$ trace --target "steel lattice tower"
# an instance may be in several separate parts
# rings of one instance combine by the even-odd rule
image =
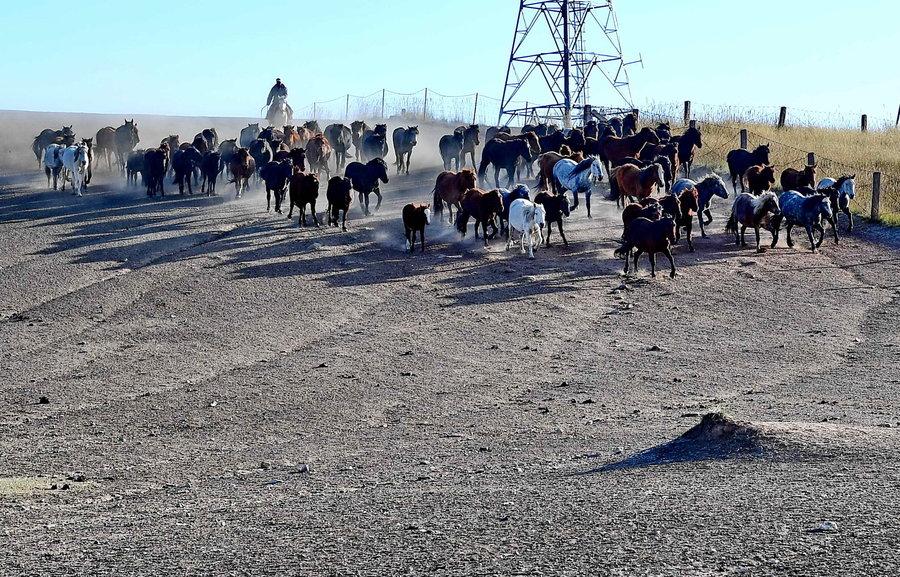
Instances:
[[[571,126],[573,113],[584,112],[586,106],[601,110],[618,111],[632,108],[632,99],[626,67],[618,34],[618,25],[611,1],[585,0],[521,0],[504,89],[499,120],[500,124],[509,124],[515,119],[525,122],[540,120],[560,120],[566,128]],[[589,90],[590,82],[598,74],[603,75],[607,102],[595,103]]]

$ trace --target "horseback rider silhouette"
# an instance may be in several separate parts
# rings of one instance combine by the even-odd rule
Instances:
[[[282,83],[281,78],[277,78],[267,97],[266,106],[269,107],[267,113],[267,121],[271,124],[276,111],[275,107],[271,106],[276,97],[280,97],[285,100],[285,104],[289,118],[293,116],[293,110],[289,104],[287,104],[286,99],[288,95],[288,91],[286,85]]]

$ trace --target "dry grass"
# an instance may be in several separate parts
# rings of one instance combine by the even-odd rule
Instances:
[[[725,154],[740,145],[739,132],[742,127],[748,129],[748,147],[751,149],[760,144],[771,144],[772,161],[779,170],[791,166],[799,168],[805,165],[807,152],[816,152],[819,177],[836,177],[846,173],[857,174],[858,194],[853,205],[854,212],[868,217],[871,210],[872,173],[879,170],[882,174],[881,201],[882,220],[885,224],[900,225],[900,130],[892,129],[863,132],[856,130],[803,126],[778,129],[772,124],[706,121],[701,123],[705,144],[698,161],[709,166],[725,169]]]

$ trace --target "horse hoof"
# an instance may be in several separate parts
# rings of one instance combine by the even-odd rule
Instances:
[[[759,254],[767,252],[765,251],[767,250],[763,247],[760,247],[755,251]]]

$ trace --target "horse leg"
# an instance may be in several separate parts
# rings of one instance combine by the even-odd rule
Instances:
[[[824,239],[824,229],[818,224],[812,225],[808,223],[805,227],[810,243],[810,245],[812,252],[817,252],[817,250],[821,245],[821,243]],[[820,238],[817,243],[814,239],[813,232],[814,228],[816,231],[820,231]]]
[[[758,226],[754,227],[754,228],[756,239],[756,247],[757,253],[760,253],[764,251],[760,245],[760,235],[759,228]]]
[[[347,212],[349,211],[345,208],[343,212],[342,227],[342,231],[345,232],[347,231],[346,224]],[[337,224],[335,219],[335,225]]]
[[[314,198],[310,204],[310,209],[311,213],[314,223],[317,228],[321,226],[321,224],[318,218],[316,210],[315,200]]]
[[[703,238],[707,238],[707,235],[705,231],[705,227],[704,222],[703,213],[702,211],[698,213],[699,228],[700,226],[701,236]]]
[[[666,256],[670,263],[670,278],[675,278],[676,274],[676,269],[673,256],[670,248],[667,247],[662,253]]]
[[[840,210],[845,213],[848,219],[848,233],[851,233],[853,230],[853,219],[852,214],[849,207]],[[835,216],[835,224],[837,224],[837,216]]]
[[[585,195],[585,204],[588,218],[592,218],[591,213],[591,207],[590,200],[591,196],[590,192],[586,192]]]
[[[634,266],[633,266],[635,274],[637,274],[638,270],[638,262],[639,258],[642,253],[641,249],[636,249],[636,250],[633,257],[633,262]]]
[[[377,203],[375,209],[376,213],[379,209],[383,200],[382,195],[380,192],[380,189],[376,188],[374,192],[376,194],[377,198]]]
[[[495,165],[494,167],[495,177],[495,186],[496,188],[500,188],[499,183],[499,179],[500,169],[499,165]]]
[[[739,235],[736,232],[736,237],[738,237],[739,236],[739,242],[740,246],[745,247],[746,247],[745,235],[746,225],[741,224],[743,225],[740,226],[740,231]],[[736,244],[738,244],[738,239],[736,238]]]
[[[564,247],[568,247],[568,243],[563,230],[563,219],[561,216],[557,222],[557,224],[559,233],[564,243]]]
[[[690,252],[695,252],[694,246],[692,242],[692,228],[693,218],[694,217],[690,216],[687,221],[685,226],[687,242]]]
[[[651,268],[651,276],[656,278],[656,252],[652,250],[648,252],[648,257],[650,262]]]
[[[553,221],[547,220],[547,233],[546,237],[544,241],[545,246],[549,247],[551,243],[550,244],[550,239],[552,231],[552,227]],[[557,224],[561,233],[562,229],[560,223]]]
[[[837,233],[838,217],[836,213],[829,221],[832,227],[833,234],[835,239],[835,244],[839,244],[838,231]]]
[[[267,211],[268,213],[271,209],[271,191],[267,186],[266,190],[267,198]],[[302,213],[302,208],[301,211]]]
[[[793,229],[793,223],[789,223],[787,226],[787,234],[786,232],[787,245],[792,248],[794,245],[793,241],[791,237],[792,227]]]
[[[410,252],[414,252],[414,247],[415,235],[414,231],[408,227],[405,227],[406,250]]]

